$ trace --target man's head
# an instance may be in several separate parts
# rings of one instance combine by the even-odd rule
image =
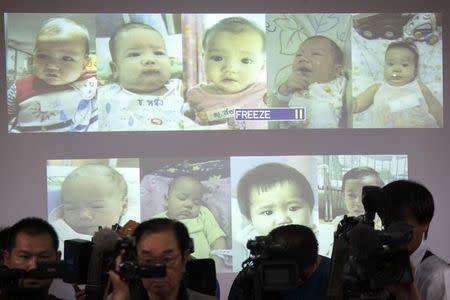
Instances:
[[[144,264],[159,262],[166,264],[166,276],[162,278],[143,278],[142,281],[144,287],[148,293],[156,295],[163,298],[177,292],[185,270],[185,265],[191,250],[191,240],[187,229],[183,223],[174,220],[162,218],[156,218],[141,223],[135,230],[133,234],[136,240],[136,250],[139,263]]]
[[[56,261],[60,259],[60,254],[57,249],[59,244],[57,234],[53,227],[47,222],[39,218],[24,218],[10,227],[8,239],[4,259],[4,263],[8,268],[12,268],[26,270],[31,270],[36,268],[38,262]],[[40,288],[49,289],[52,279],[40,279],[28,278],[20,281],[18,286],[28,288]]]
[[[122,87],[136,93],[151,93],[155,95],[161,95],[166,91],[165,84],[171,77],[171,64],[167,52],[165,42],[161,34],[154,28],[146,24],[140,23],[127,23],[120,26],[112,35],[109,42],[109,47],[112,60],[111,67],[114,79],[118,81]]]
[[[329,82],[341,75],[342,75],[343,63],[343,55],[342,51],[334,41],[324,36],[312,36],[301,43],[297,51],[292,67],[294,72],[302,73],[300,74],[309,79],[309,83],[324,83]]]
[[[272,229],[282,225],[293,224],[297,224],[310,225],[311,214],[314,203],[314,198],[312,189],[308,181],[304,175],[294,168],[284,164],[278,163],[267,163],[258,166],[248,171],[239,181],[237,191],[237,197],[241,213],[251,222],[260,235],[267,235]]]
[[[85,69],[89,61],[89,34],[86,28],[69,19],[63,18],[55,18],[47,21],[40,30],[37,36],[36,41],[33,58],[33,74],[40,79],[46,82],[47,84],[56,86],[69,84],[77,80]]]
[[[401,41],[402,42],[394,42],[389,44],[385,54],[384,77],[387,82],[391,85],[396,86],[402,86],[412,81],[416,78],[418,71],[418,61],[419,57],[417,47],[412,43],[405,42]]]
[[[350,170],[345,173],[342,179],[342,190],[344,202],[345,206],[347,210],[347,214],[351,216],[357,216],[361,215],[365,213],[364,208],[362,202],[362,186],[377,186],[382,187],[384,184],[378,172],[370,167],[357,167]]]
[[[61,190],[63,210],[63,218],[71,228],[79,233],[92,235],[97,231],[99,226],[108,228],[117,223],[127,207],[128,200],[127,195],[127,184],[123,176],[114,169],[106,165],[95,164],[97,165],[85,165],[77,168],[68,175],[63,182]]]
[[[200,181],[194,177],[185,175],[179,176],[173,179],[169,185],[168,192],[166,197],[168,208],[168,215],[170,218],[179,219],[194,218],[198,216],[203,196],[204,188]]]
[[[411,254],[419,247],[424,235],[426,239],[429,226],[434,214],[434,203],[433,196],[427,188],[421,184],[410,180],[399,180],[387,184],[383,189],[391,199],[393,214],[393,220],[404,221],[413,227],[413,237],[408,246],[408,250]]]
[[[203,40],[204,59],[206,78],[211,89],[217,94],[232,94],[240,92],[244,90],[256,82],[261,73],[264,68],[265,62],[264,56],[265,50],[265,33],[257,26],[245,18],[239,17],[230,17],[222,20],[206,31]]]
[[[312,230],[307,226],[295,224],[281,226],[272,230],[269,234],[273,242],[280,245],[286,251],[286,256],[282,258],[295,260],[300,273],[300,277],[303,281],[307,279],[314,270],[314,267],[317,261],[318,255],[318,242]]]

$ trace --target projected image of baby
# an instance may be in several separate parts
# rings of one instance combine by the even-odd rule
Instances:
[[[163,37],[157,30],[149,25],[141,23],[127,23],[120,26],[112,35],[109,42],[109,47],[112,60],[110,64],[113,77],[117,82],[103,87],[99,90],[99,105],[100,111],[99,116],[100,130],[109,131],[144,130],[179,130],[184,128],[186,122],[194,123],[183,115],[184,104],[182,82],[178,79],[171,79],[171,64]]]
[[[357,167],[350,170],[345,173],[342,179],[342,190],[345,208],[346,208],[346,214],[350,216],[357,216],[361,215],[365,213],[364,208],[362,202],[362,190],[363,186],[376,186],[380,187],[384,186],[384,183],[377,171],[369,167]]]
[[[98,229],[100,225],[104,228],[109,228],[113,225],[120,222],[121,216],[126,212],[128,203],[128,190],[127,183],[122,175],[114,169],[106,165],[83,165],[74,170],[65,178],[61,188],[61,199],[62,207],[60,218],[52,222],[52,224],[58,233],[60,240],[64,240],[72,238],[91,237]]]
[[[261,79],[261,75],[265,70],[265,33],[256,25],[243,17],[230,17],[220,21],[205,32],[203,39],[203,56],[207,83],[198,84],[187,91],[186,98],[195,115],[195,121],[202,125],[210,125],[228,123],[228,129],[262,129],[267,128],[267,121],[256,121],[236,123],[232,120],[235,108],[265,108],[266,106],[263,100],[266,90],[266,82]]]
[[[353,112],[357,113],[365,110],[372,106],[372,123],[369,127],[380,128],[419,128],[442,127],[443,121],[443,110],[442,106],[425,84],[418,79],[418,68],[419,54],[417,48],[413,43],[405,42],[394,42],[388,45],[385,55],[384,74],[384,82],[375,84],[371,86],[354,99],[353,104]]]
[[[383,187],[384,183],[379,174],[375,169],[368,167],[355,167],[345,173],[342,178],[342,186],[341,193],[343,198],[345,209],[344,213],[336,216],[332,222],[334,229],[339,223],[343,219],[344,215],[355,217],[365,214],[364,207],[362,201],[362,190],[364,186],[374,186]],[[381,220],[377,214],[375,220],[375,228],[380,230],[382,225]],[[325,255],[331,257],[333,246],[333,242],[332,240],[328,248],[325,252]]]
[[[225,249],[226,245],[225,234],[212,213],[208,208],[202,205],[203,201],[204,187],[198,179],[192,176],[186,175],[182,175],[173,179],[170,183],[165,198],[167,202],[167,210],[152,217],[157,218],[161,217],[166,218],[176,219],[185,224],[188,229],[189,234],[194,241],[194,252],[192,255],[197,258],[205,258],[212,257],[216,262],[218,268],[223,264],[218,257],[213,254],[214,250]]]
[[[167,210],[152,217],[157,218],[166,218],[177,219],[185,224],[189,231],[189,235],[193,238],[195,251],[192,255],[197,258],[203,258],[210,257],[211,250],[218,249],[222,249],[226,248],[225,239],[225,234],[209,209],[202,205],[203,201],[204,186],[198,179],[192,176],[183,175],[175,178],[170,182],[168,191],[165,197],[167,202]]]
[[[346,81],[343,71],[343,53],[339,46],[330,38],[323,36],[313,36],[308,38],[300,44],[292,64],[292,71],[288,77],[273,93],[273,101],[271,106],[305,107],[306,111],[306,120],[297,122],[283,122],[280,127],[325,128],[338,128],[340,124],[342,114],[343,100]]]
[[[294,168],[284,164],[278,163],[267,163],[258,166],[248,171],[239,181],[237,189],[237,195],[240,211],[247,218],[251,225],[243,231],[248,232],[248,238],[253,238],[257,235],[266,235],[273,229],[282,225],[293,224],[300,224],[309,226],[311,223],[311,216],[314,203],[314,198],[312,189],[308,181],[304,175]]]
[[[89,34],[86,28],[67,18],[54,18],[47,21],[38,32],[33,53],[32,75],[19,79],[12,85],[8,92],[8,114],[12,122],[11,132],[67,131],[85,131],[90,127],[96,126],[97,111],[95,102],[97,83],[95,74],[86,72],[85,68],[89,61]]]

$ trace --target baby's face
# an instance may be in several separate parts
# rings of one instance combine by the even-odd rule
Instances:
[[[364,214],[364,208],[362,202],[362,190],[363,186],[379,186],[379,181],[373,176],[366,176],[360,179],[349,179],[345,181],[344,190],[344,202],[349,216],[358,216]]]
[[[172,186],[166,197],[168,205],[168,217],[180,220],[181,219],[194,218],[198,216],[203,195],[203,188],[202,184],[198,181],[192,178],[187,177],[183,177],[176,179],[176,182]]]
[[[171,78],[171,66],[169,58],[167,54],[165,43],[160,34],[154,30],[141,28],[134,28],[119,34],[116,39],[116,60],[111,64],[114,76],[119,82],[122,87],[136,93],[151,93],[155,95],[161,95],[165,93],[165,83]]]
[[[84,70],[88,62],[88,58],[85,47],[85,42],[83,39],[75,37],[71,39],[53,39],[50,37],[42,37],[37,40],[33,57],[33,74],[40,79],[46,82],[47,84],[55,86],[68,84],[76,81]]]
[[[387,83],[393,86],[402,86],[414,80],[416,76],[416,70],[415,57],[414,53],[410,50],[405,48],[396,47],[389,49],[386,53],[384,71],[384,77]]]
[[[98,225],[108,229],[113,225],[118,222],[126,206],[126,200],[122,193],[109,177],[102,175],[84,174],[72,179],[65,186],[63,193],[63,205],[64,219],[70,227],[79,233],[93,235],[98,229]]]
[[[312,38],[302,43],[301,43],[295,57],[292,68],[293,68],[293,72],[297,72],[301,77],[305,77],[310,83],[324,83],[329,82],[338,76],[342,67],[341,65],[336,64],[336,55],[334,47],[328,39],[322,38]]]
[[[301,192],[294,183],[285,181],[276,185],[264,192],[260,191],[255,186],[250,192],[250,210],[251,222],[260,235],[266,235],[273,229],[282,225],[295,224],[310,225],[311,209],[308,203],[303,197]]]
[[[221,32],[217,32],[208,39],[204,55],[206,78],[211,89],[218,94],[232,94],[237,93],[246,89],[251,85],[256,82],[261,73],[264,68],[264,64],[263,41],[260,35],[254,31],[245,31],[240,33]]]

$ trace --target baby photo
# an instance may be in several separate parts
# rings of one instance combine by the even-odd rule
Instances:
[[[303,156],[276,157],[231,157],[232,207],[233,249],[233,271],[241,270],[241,263],[250,256],[246,246],[248,241],[258,236],[266,235],[273,229],[282,225],[299,224],[308,226],[315,230],[315,224],[317,217],[316,201],[315,180],[315,170],[313,157]]]
[[[34,132],[81,132],[97,130],[97,107],[96,98],[97,86],[95,60],[96,56],[95,43],[95,20],[93,16],[88,14],[29,14],[11,13],[7,15],[5,26],[8,38],[7,61],[7,85],[8,129],[11,133]]]
[[[194,251],[191,255],[197,258],[211,258],[215,260],[217,272],[231,272],[232,257],[231,252],[230,177],[229,170],[229,160],[223,158],[197,159],[177,159],[157,158],[147,159],[143,158],[141,162],[141,219],[158,218],[166,218],[175,219],[185,224],[194,243]]]
[[[351,16],[347,14],[268,14],[267,19],[267,50],[268,95],[267,100],[270,107],[280,107],[301,108],[305,109],[305,116],[304,120],[288,121],[270,121],[269,128],[334,128],[349,127],[346,88],[347,90],[350,52],[350,38]]]
[[[139,188],[139,164],[137,159],[106,159],[102,160],[47,160],[48,219],[57,232],[60,240],[60,250],[63,250],[64,240],[79,238],[89,240],[99,228],[111,228],[114,224],[123,225],[130,220],[140,222]]]
[[[97,16],[97,42],[98,52],[102,54],[98,61],[99,69],[99,131],[147,131],[184,130],[196,126],[195,122],[184,115],[189,109],[184,99],[183,76],[182,38],[181,31],[181,14],[102,14]]]
[[[183,37],[186,47],[185,51],[190,55],[189,63],[186,64],[187,84],[186,100],[189,105],[191,118],[205,129],[267,129],[267,121],[234,121],[234,108],[265,108],[266,82],[266,65],[265,16],[261,14],[242,14],[238,15],[224,14],[198,14],[194,15],[183,15]]]
[[[362,198],[362,190],[364,186],[373,186],[382,187],[391,181],[408,178],[408,163],[406,155],[325,155],[323,156],[316,156],[318,168],[318,204],[319,220],[318,227],[322,237],[324,255],[331,257],[333,242],[333,234],[338,225],[345,215],[353,217],[357,217],[365,214]],[[375,228],[379,230],[382,229],[382,223],[378,214],[375,218]]]
[[[418,13],[414,14],[357,14],[353,16],[352,43],[352,95],[353,128],[437,128],[443,127],[443,93],[442,70],[442,27],[439,14],[429,13]]]

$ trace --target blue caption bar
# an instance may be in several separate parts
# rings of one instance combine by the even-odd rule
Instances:
[[[263,120],[284,121],[293,120],[300,121],[304,121],[306,118],[305,108],[269,108],[265,109],[234,109],[234,116],[235,120],[241,121],[246,120]]]

